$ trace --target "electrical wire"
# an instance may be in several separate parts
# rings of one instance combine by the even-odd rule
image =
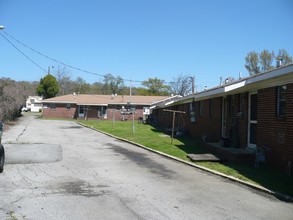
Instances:
[[[18,48],[8,39],[1,33],[0,33],[3,38],[10,44],[19,52],[26,58],[36,66],[45,72],[47,72],[47,71],[34,61],[25,54]]]
[[[54,58],[48,56],[43,53],[40,52],[25,44],[15,38],[6,32],[4,30],[3,33],[4,33],[12,39],[23,46],[44,57],[50,60],[55,62],[72,69],[82,72],[98,76],[104,77],[108,76],[106,75],[100,74],[82,69],[65,63]],[[46,70],[45,70],[36,63],[33,61],[20,50],[10,41],[1,33],[2,37],[5,39],[14,47],[23,55],[33,63],[40,68],[46,72]],[[140,81],[128,79],[125,79],[121,78],[125,81],[140,83],[141,83],[144,81]],[[115,78],[114,76],[113,78]]]

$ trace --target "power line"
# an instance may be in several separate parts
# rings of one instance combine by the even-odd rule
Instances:
[[[23,43],[15,38],[6,32],[4,30],[3,33],[4,33],[15,41],[23,46],[44,57],[50,60],[55,62],[72,69],[86,73],[98,76],[104,77],[107,75],[105,74],[100,74],[82,69],[65,63],[54,58],[48,56],[43,53],[40,52],[34,49],[26,44]],[[32,62],[40,68],[46,72],[46,70],[45,70],[36,63],[33,61],[21,51],[13,44],[1,33],[2,37],[3,37],[14,47],[23,55]],[[121,78],[125,81],[141,83],[144,81],[140,81],[128,79],[125,79]]]
[[[3,38],[10,44],[19,52],[30,61],[36,66],[45,72],[47,72],[47,71],[34,61],[25,54],[18,48],[8,39],[1,33],[0,33]]]

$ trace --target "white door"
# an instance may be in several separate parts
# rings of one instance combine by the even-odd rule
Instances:
[[[84,105],[80,105],[78,109],[78,117],[83,118],[85,115],[85,106]]]
[[[257,132],[257,102],[258,104],[257,97],[257,93],[255,92],[249,94],[249,105],[248,126],[248,147],[255,148],[256,148]]]

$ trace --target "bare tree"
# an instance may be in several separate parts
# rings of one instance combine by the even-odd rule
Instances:
[[[175,94],[183,96],[189,93],[190,92],[195,92],[193,91],[192,90],[192,85],[194,78],[190,76],[181,74],[176,78],[173,78],[173,81],[169,83],[172,95],[173,94]]]
[[[78,76],[74,82],[74,88],[75,92],[77,92],[79,94],[88,94],[90,90],[90,85],[87,83],[86,82],[83,78],[79,77]]]
[[[1,78],[0,81],[0,104],[1,102],[0,109],[0,119],[1,121],[12,120],[20,116],[20,110],[22,106],[25,103],[27,96],[25,95],[26,93],[22,84],[12,80],[8,78]]]
[[[57,69],[54,74],[59,85],[60,89],[59,93],[57,94],[60,95],[68,94],[74,91],[71,90],[73,89],[72,82],[69,70],[64,66],[65,67],[58,66]]]

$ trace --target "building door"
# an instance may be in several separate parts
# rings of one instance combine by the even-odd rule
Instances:
[[[81,118],[85,117],[85,106],[83,105],[79,105],[79,106],[78,110],[79,108],[78,113],[78,117]]]
[[[107,106],[99,106],[98,109],[98,118],[108,119],[107,118]]]
[[[257,134],[257,102],[258,104],[257,97],[257,93],[254,92],[249,94],[249,109],[248,128],[248,147],[255,148],[256,148]]]

